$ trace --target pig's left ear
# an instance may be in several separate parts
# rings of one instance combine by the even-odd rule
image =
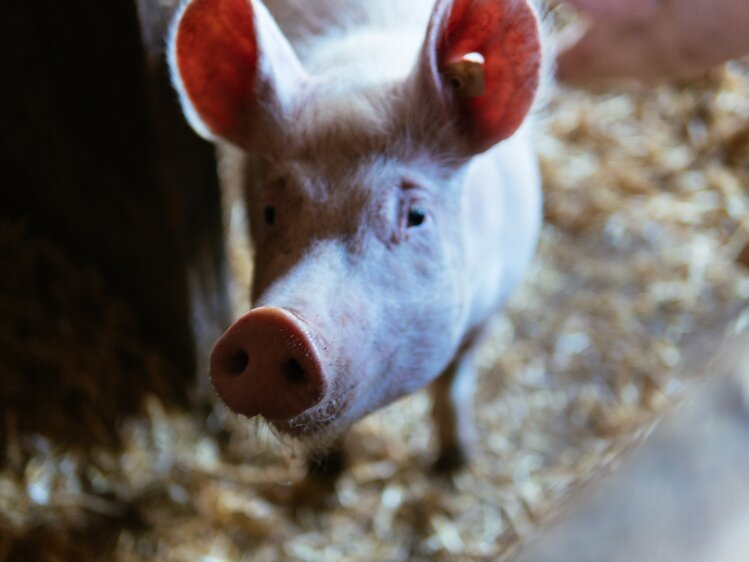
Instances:
[[[307,76],[290,45],[265,7],[255,0],[189,0],[183,4],[175,19],[169,40],[168,51],[172,80],[178,92],[184,113],[197,133],[210,140],[222,139],[251,150],[263,142],[258,136],[258,131],[268,131],[268,124],[281,119],[296,99],[299,91]]]
[[[418,93],[432,109],[457,126],[458,142],[470,155],[482,152],[514,133],[521,124],[531,108],[540,81],[542,50],[539,25],[536,13],[527,0],[437,0],[432,14],[423,48],[414,76]]]

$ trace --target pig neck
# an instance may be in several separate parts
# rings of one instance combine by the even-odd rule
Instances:
[[[425,35],[433,0],[366,0],[266,0],[266,4],[307,70],[310,74],[323,78],[345,77],[348,86],[353,86],[402,80],[412,69]]]
[[[525,124],[515,135],[473,159],[468,166],[462,188],[463,200],[461,205],[463,230],[463,253],[466,276],[467,328],[471,329],[481,324],[504,303],[521,281],[534,254],[541,224],[542,208],[541,181],[532,139],[533,122]]]

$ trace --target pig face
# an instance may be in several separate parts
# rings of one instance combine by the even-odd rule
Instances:
[[[445,368],[469,332],[470,280],[464,261],[470,217],[463,181],[470,158],[515,132],[530,108],[538,82],[540,51],[535,14],[524,1],[437,1],[415,68],[400,80],[381,82],[344,77],[322,80],[307,74],[263,5],[245,0],[195,0],[183,9],[171,41],[171,65],[186,115],[198,132],[209,138],[226,140],[247,150],[246,196],[255,253],[252,299],[255,308],[237,321],[217,343],[212,357],[211,376],[218,393],[231,409],[248,416],[262,415],[281,430],[302,435],[332,436],[373,410],[429,382]]]
[[[290,424],[307,432],[334,421],[344,426],[372,410],[428,382],[446,365],[460,341],[465,322],[467,296],[464,292],[466,268],[462,264],[461,168],[426,164],[415,155],[408,157],[366,152],[339,156],[336,162],[322,169],[317,160],[291,156],[281,157],[252,168],[258,175],[248,176],[247,196],[252,238],[256,247],[252,302],[259,307],[280,307],[293,313],[319,338],[318,349],[325,349],[323,362],[332,386],[328,399]],[[313,146],[322,141],[313,135]]]

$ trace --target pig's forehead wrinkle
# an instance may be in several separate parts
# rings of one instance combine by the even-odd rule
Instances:
[[[441,118],[413,97],[403,83],[386,83],[359,87],[324,84],[309,91],[272,134],[274,150],[288,158],[307,159],[330,163],[346,161],[357,161],[379,155],[410,159],[418,158],[427,153],[429,162],[453,168],[462,161],[449,141],[454,124]]]
[[[422,193],[431,191],[434,205],[440,199],[453,200],[449,194],[455,193],[462,176],[456,168],[444,165],[427,155],[404,159],[392,156],[372,155],[365,157],[348,157],[339,154],[333,161],[326,162],[320,158],[293,159],[284,163],[280,162],[274,166],[289,178],[287,189],[293,189],[305,200],[315,208],[314,214],[317,230],[333,233],[333,229],[351,240],[356,240],[361,228],[369,228],[372,221],[380,220],[386,209],[394,207],[398,192],[404,187],[419,187]]]

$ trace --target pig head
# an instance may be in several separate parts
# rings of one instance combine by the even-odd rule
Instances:
[[[320,74],[308,72],[264,5],[255,0],[193,0],[181,8],[170,41],[170,66],[186,117],[201,136],[239,146],[247,152],[246,197],[254,256],[252,299],[254,308],[236,321],[216,344],[211,359],[211,379],[219,395],[231,410],[249,417],[260,415],[284,432],[306,436],[335,435],[366,414],[428,383],[441,373],[503,301],[526,267],[537,237],[539,201],[535,163],[524,136],[515,134],[532,106],[539,81],[541,52],[537,16],[526,0],[438,0],[412,55],[343,75],[333,67]]]

